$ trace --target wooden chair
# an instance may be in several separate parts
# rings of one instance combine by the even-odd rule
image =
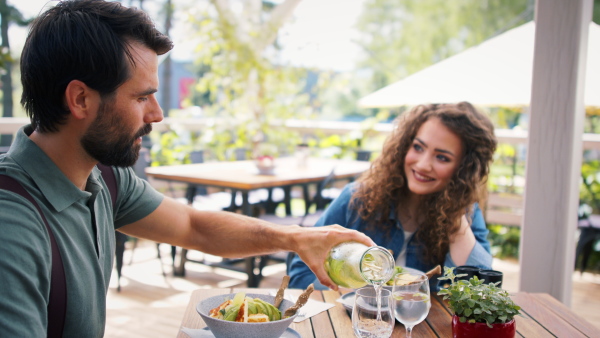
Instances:
[[[523,214],[523,196],[514,194],[502,193],[497,193],[489,193],[487,198],[484,202],[482,208],[484,212],[484,218],[487,224],[498,224],[508,226],[520,227],[522,222]]]
[[[251,191],[248,195],[248,203],[256,208],[255,214],[258,216],[261,208],[266,214],[274,214],[277,207],[280,203],[285,203],[286,213],[287,215],[291,215],[291,187],[284,188],[268,188]],[[232,190],[231,195],[232,193],[230,207],[226,210],[235,211],[240,209],[242,204],[242,197],[240,191]],[[238,161],[247,160],[247,156],[248,150],[245,148],[238,148],[234,150],[235,159]]]
[[[259,218],[276,224],[284,225],[288,225],[313,226],[321,216],[330,201],[323,197],[322,192],[333,183],[335,176],[334,170],[332,170],[325,179],[318,184],[314,195],[310,199],[308,196],[308,186],[304,185],[305,212],[303,216],[290,216],[282,217],[272,214],[265,214],[260,216]],[[310,209],[314,206],[315,208],[315,212],[310,213]]]
[[[328,204],[340,195],[341,189],[332,185],[326,188],[321,192],[323,199],[324,203]],[[371,160],[372,151],[368,150],[357,150],[355,159],[358,161],[363,161],[367,162]],[[351,182],[355,180],[354,176],[348,181]]]
[[[210,193],[209,194],[206,186],[194,184],[188,184],[186,189],[185,198],[178,199],[183,203],[187,203],[197,209],[202,210],[210,210],[214,211],[227,210],[231,209],[232,193],[225,191]],[[200,163],[204,163],[204,151],[200,150],[192,151],[189,155],[191,163],[195,164]]]
[[[579,238],[576,249],[575,262],[575,269],[579,265],[580,274],[586,270],[590,256],[594,250],[595,244],[596,242],[600,241],[600,215],[595,215],[593,214],[578,221],[578,226],[580,230]]]
[[[117,275],[117,290],[119,293],[121,289],[120,280],[122,275],[123,259],[126,242],[130,240],[133,242],[131,257],[129,264],[132,264],[133,258],[133,254],[137,246],[138,239],[134,237],[129,236],[118,231],[115,231],[116,246],[115,251],[115,255]],[[151,162],[149,150],[146,148],[141,148],[138,160],[134,165],[133,169],[137,176],[147,181],[147,177],[144,169],[149,166]],[[162,259],[160,251],[160,243],[156,243],[157,257],[160,261],[163,275],[166,276],[162,263]],[[175,263],[175,252],[172,246],[171,257],[172,255],[173,266]]]

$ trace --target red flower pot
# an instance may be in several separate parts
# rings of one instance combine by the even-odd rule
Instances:
[[[474,338],[478,337],[493,338],[511,338],[515,336],[516,332],[516,323],[514,319],[505,323],[493,324],[491,329],[486,323],[461,323],[458,316],[453,315],[452,320],[452,326],[453,338]]]

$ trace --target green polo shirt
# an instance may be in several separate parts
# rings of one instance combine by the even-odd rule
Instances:
[[[114,168],[118,189],[118,198],[113,212],[110,194],[99,170],[95,167],[88,179],[86,189],[82,191],[69,181],[52,161],[28,136],[31,132],[31,126],[20,129],[8,153],[0,156],[0,174],[8,175],[19,181],[38,203],[47,219],[58,244],[65,270],[67,289],[67,303],[64,337],[103,337],[106,318],[106,296],[112,270],[115,248],[115,229],[143,218],[155,210],[162,201],[163,196],[157,192],[145,181],[138,178],[131,168]],[[0,337],[46,337],[47,309],[50,286],[51,264],[51,249],[49,236],[39,213],[31,203],[19,195],[0,189]]]

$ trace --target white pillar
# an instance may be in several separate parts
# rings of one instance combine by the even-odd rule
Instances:
[[[593,5],[593,0],[537,0],[535,18],[536,26],[528,150],[526,169],[525,208],[521,235],[520,258],[521,270],[520,291],[548,293],[570,307],[575,246],[574,237],[576,227],[579,190],[579,179],[581,167],[584,108],[583,102],[588,34]]]

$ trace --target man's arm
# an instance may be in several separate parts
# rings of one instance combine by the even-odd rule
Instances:
[[[490,246],[487,237],[488,231],[481,211],[476,203],[475,207],[470,226],[469,226],[465,216],[462,217],[461,228],[451,241],[449,253],[446,258],[446,266],[472,265],[483,268],[491,268],[492,258],[490,251]]]
[[[228,212],[199,211],[166,196],[157,209],[146,217],[134,223],[122,227],[118,230],[130,235],[196,250],[211,254],[230,258],[269,254],[281,251],[295,251],[323,284],[333,289],[338,289],[327,275],[323,265],[330,249],[341,242],[356,241],[369,246],[374,245],[370,238],[363,234],[337,225],[311,228],[304,228],[297,226],[282,226],[263,221],[259,219]]]

